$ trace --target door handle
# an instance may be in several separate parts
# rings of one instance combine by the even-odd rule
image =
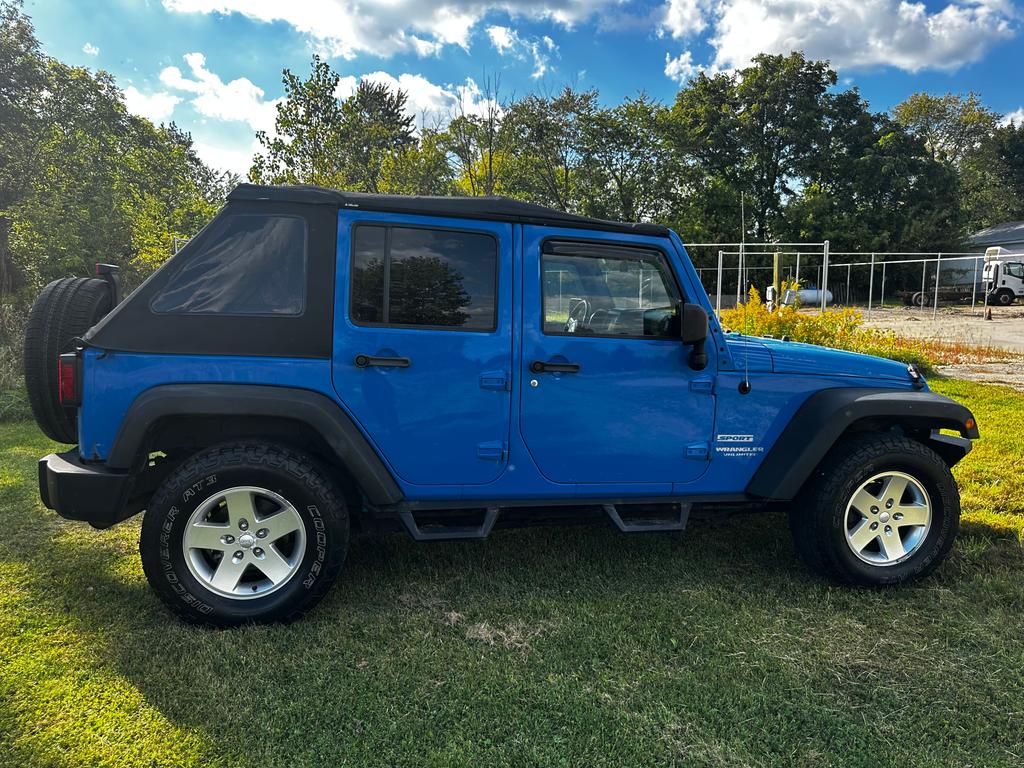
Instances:
[[[406,368],[411,365],[411,360],[406,357],[385,357],[369,356],[360,354],[355,356],[354,361],[355,367],[363,369],[371,366],[382,367],[391,367]]]
[[[575,363],[558,363],[535,360],[530,365],[530,371],[534,373],[552,372],[571,373],[576,373],[580,371],[580,365]]]

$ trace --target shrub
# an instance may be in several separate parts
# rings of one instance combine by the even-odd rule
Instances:
[[[751,288],[747,303],[734,309],[721,310],[721,321],[726,328],[748,335],[780,338],[784,336],[796,341],[883,357],[908,363],[916,363],[923,371],[931,372],[936,364],[944,362],[943,357],[932,342],[901,337],[891,330],[864,328],[860,311],[847,308],[816,314],[800,312],[796,305],[783,306],[770,311],[755,288]],[[783,285],[781,293],[793,286]]]

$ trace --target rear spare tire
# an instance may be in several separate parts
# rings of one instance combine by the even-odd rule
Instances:
[[[101,279],[81,278],[64,278],[52,282],[43,289],[31,308],[26,329],[24,349],[25,380],[30,407],[40,429],[51,439],[70,444],[77,442],[77,426],[75,410],[61,405],[59,396],[57,370],[59,354],[73,350],[74,340],[85,333],[112,309],[111,291],[107,283]]]

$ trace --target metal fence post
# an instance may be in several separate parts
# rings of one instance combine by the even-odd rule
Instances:
[[[979,259],[976,257],[974,260],[974,274],[972,286],[972,313],[976,307],[976,293],[978,273],[978,265]]]
[[[868,317],[870,320],[872,309],[873,293],[873,289],[875,258],[875,253],[872,251],[871,258],[869,281],[868,311]]]
[[[799,250],[796,254],[796,259],[795,276],[794,281],[799,289],[800,264],[800,254]]]
[[[920,307],[923,311],[925,304],[924,299],[925,297],[926,281],[927,259],[922,259],[922,270],[921,291],[920,289],[921,299]]]
[[[721,308],[722,284],[723,276],[723,260],[724,252],[720,249],[718,254],[717,277],[716,306],[716,313],[720,318]]]
[[[887,262],[882,262],[882,271],[880,291],[880,308],[884,310],[884,294],[886,274],[886,270]]]
[[[936,272],[933,307],[933,319],[937,316],[937,312],[939,295],[939,288],[941,265],[941,252],[937,253],[936,266]]]
[[[828,279],[829,257],[829,242],[827,239],[823,244],[823,260],[822,279],[820,287],[821,293],[821,312],[826,311],[827,303]]]

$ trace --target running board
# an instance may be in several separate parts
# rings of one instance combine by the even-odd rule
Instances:
[[[484,519],[480,525],[469,527],[465,526],[443,525],[431,526],[425,530],[418,525],[412,512],[407,510],[399,511],[398,516],[409,535],[416,541],[466,540],[486,538],[493,528],[498,517],[499,507],[488,507],[485,512]]]
[[[609,504],[601,505],[604,511],[620,531],[625,533],[682,531],[686,528],[692,504],[688,502],[680,502],[672,505],[678,507],[677,513],[670,517],[636,517],[628,520],[623,518],[616,504]]]

